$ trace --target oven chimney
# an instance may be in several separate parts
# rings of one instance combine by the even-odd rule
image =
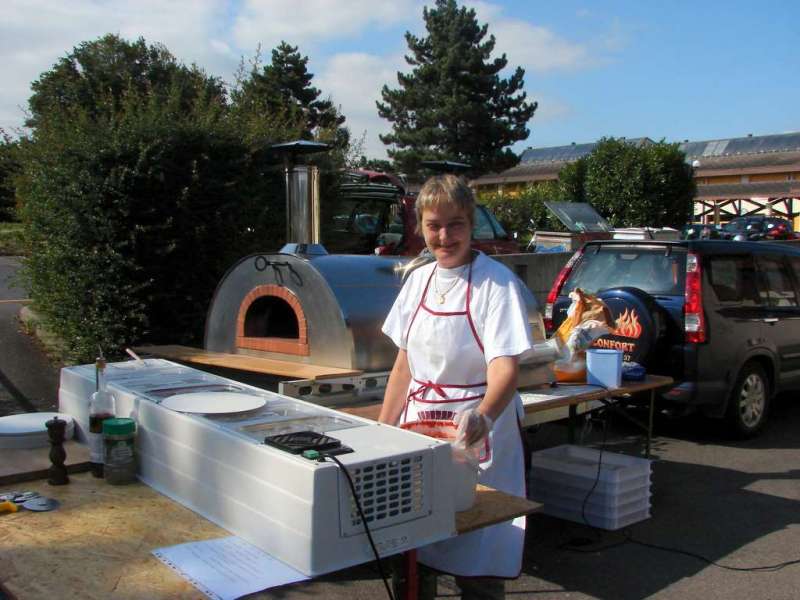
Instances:
[[[297,164],[298,155],[316,153],[329,150],[331,146],[323,143],[301,140],[272,145],[270,149],[282,156],[284,165],[286,193],[286,243],[299,247],[306,247],[320,243],[320,174],[318,166]]]

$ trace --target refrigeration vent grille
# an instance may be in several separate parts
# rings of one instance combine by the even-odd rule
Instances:
[[[349,469],[368,525],[372,530],[411,520],[427,514],[429,501],[426,496],[426,460],[423,454],[395,458],[391,460],[379,461]],[[347,482],[340,480],[340,491],[344,496],[340,505],[344,508],[342,516],[342,535],[347,536],[361,534],[365,531]],[[339,475],[344,480],[344,474]]]

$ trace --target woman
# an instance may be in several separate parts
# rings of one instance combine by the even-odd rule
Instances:
[[[480,448],[480,483],[519,496],[525,496],[524,464],[519,422],[523,407],[516,389],[519,356],[533,346],[519,280],[505,266],[470,248],[475,206],[473,194],[463,181],[450,174],[432,178],[424,184],[416,203],[418,226],[435,261],[410,273],[382,328],[398,347],[398,354],[389,379],[379,421],[392,425],[426,419],[449,419],[456,423],[466,445]],[[421,548],[418,561],[432,568],[455,575],[465,598],[503,597],[504,584],[502,579],[519,576],[524,538],[524,517]]]

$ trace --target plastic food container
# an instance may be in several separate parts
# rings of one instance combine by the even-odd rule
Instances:
[[[129,418],[110,418],[103,421],[104,456],[104,475],[107,482],[113,485],[120,485],[132,483],[136,480],[136,465],[134,447],[136,425],[134,420]]]
[[[605,349],[589,349],[586,353],[586,363],[587,383],[591,385],[599,385],[608,389],[620,388],[621,384],[623,354],[621,350]]]
[[[400,425],[401,428],[444,441],[450,442],[453,466],[452,470],[454,485],[454,506],[456,511],[463,511],[468,509],[474,504],[478,474],[478,459],[474,452],[458,447],[454,444],[456,438],[457,428],[455,424],[449,421],[425,420],[404,423]]]

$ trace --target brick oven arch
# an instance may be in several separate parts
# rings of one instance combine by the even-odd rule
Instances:
[[[240,306],[237,318],[236,344],[237,348],[304,356],[310,355],[308,340],[307,321],[302,306],[294,293],[282,286],[270,284],[257,286],[246,295]]]

